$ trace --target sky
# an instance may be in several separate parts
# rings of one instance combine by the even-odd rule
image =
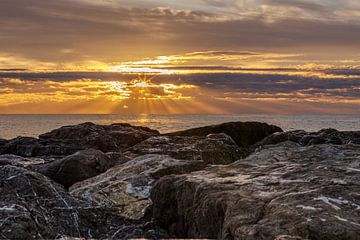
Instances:
[[[0,0],[0,114],[15,113],[19,114],[86,113],[117,114],[188,114],[192,113],[217,114],[262,113],[289,114],[360,114],[360,0],[184,0],[180,1],[166,0]]]

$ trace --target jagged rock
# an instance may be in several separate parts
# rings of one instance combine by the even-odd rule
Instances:
[[[346,240],[356,240],[360,238],[360,145],[333,145],[329,144],[300,147],[295,143],[289,142],[276,146],[269,146],[261,151],[254,153],[247,158],[226,166],[211,166],[201,171],[179,176],[165,176],[158,181],[153,188],[151,195],[153,203],[153,216],[160,225],[169,230],[172,236],[196,238],[260,240],[287,239]]]
[[[224,133],[230,136],[236,143],[240,147],[247,147],[256,143],[275,132],[282,132],[282,129],[276,126],[270,125],[265,123],[253,122],[230,122],[217,125],[208,126],[197,128],[166,134],[172,136],[206,136],[209,134]]]
[[[141,221],[133,221],[124,219],[104,208],[98,206],[94,206],[71,197],[61,186],[42,175],[25,169],[8,165],[0,167],[0,239],[52,239],[64,237],[73,238],[98,239],[125,239],[145,237],[153,239],[162,238],[166,238],[166,233],[151,223],[147,224]]]
[[[205,163],[201,161],[177,160],[168,156],[160,155],[145,155],[136,158],[124,164],[113,167],[106,172],[93,178],[87,180],[73,185],[70,189],[71,195],[94,203],[98,205],[107,207],[115,210],[122,216],[132,219],[139,219],[143,217],[148,206],[151,206],[151,200],[149,199],[150,191],[155,181],[165,175],[186,173],[199,170],[205,168]]]
[[[41,165],[33,166],[32,169],[48,177],[61,184],[66,188],[68,188],[75,183],[93,177],[102,173],[106,171],[117,164],[120,164],[124,162],[124,156],[111,154],[108,155],[98,150],[90,149],[86,149],[88,150],[83,150],[76,153],[55,161]]]
[[[301,130],[275,133],[267,137],[255,145],[258,146],[268,145],[273,144],[271,145],[277,144],[281,142],[288,141],[292,141],[300,144],[304,146],[320,144],[333,144],[337,145],[348,144],[352,143],[355,144],[360,144],[360,131],[340,131],[333,129],[324,129],[317,132],[313,132],[309,133]]]
[[[45,162],[43,159],[37,158],[26,158],[14,155],[4,154],[6,155],[0,155],[0,166],[5,165],[10,165],[20,167],[27,167],[33,165],[39,164],[43,164]]]
[[[143,127],[137,127],[126,124],[113,124],[108,126],[102,125],[96,125],[92,123],[86,123],[77,125],[61,127],[50,132],[39,136],[40,139],[28,137],[18,137],[5,143],[2,147],[0,145],[0,154],[12,154],[27,157],[45,156],[48,157],[64,156],[72,154],[80,150],[91,148],[103,151],[104,152],[118,152],[134,145],[152,136],[159,135],[158,131]]]
[[[222,133],[220,134],[210,134],[205,137],[199,137],[195,136],[191,137],[167,136],[158,136],[152,137],[130,148],[125,154],[131,156],[131,157],[148,154],[155,154],[168,155],[176,159],[193,160],[202,160],[208,164],[229,164],[239,159],[245,155],[244,150],[240,149],[232,139],[227,135]]]

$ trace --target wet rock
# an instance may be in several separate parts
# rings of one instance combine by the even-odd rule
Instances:
[[[201,171],[179,176],[165,176],[158,181],[153,188],[151,195],[153,203],[153,216],[160,225],[169,230],[172,235],[177,237],[258,240],[288,239],[347,240],[355,240],[360,239],[360,145],[333,145],[329,144],[300,147],[297,143],[285,142],[279,146],[269,146],[262,150],[254,153],[247,158],[226,166],[211,166]]]
[[[175,136],[206,136],[209,134],[224,133],[230,136],[236,143],[240,147],[247,147],[256,143],[275,132],[282,132],[282,129],[276,126],[270,125],[265,123],[253,122],[230,122],[217,125],[208,126],[181,131],[168,134],[166,135]]]
[[[0,155],[0,166],[6,165],[10,165],[20,167],[27,167],[32,165],[43,164],[45,161],[43,159],[37,158],[26,158],[14,155],[10,155],[6,154],[4,155]]]
[[[71,195],[87,201],[90,201],[100,206],[105,206],[112,209],[122,216],[132,219],[140,219],[145,215],[145,211],[151,204],[149,197],[151,188],[156,180],[163,176],[173,174],[181,174],[199,170],[205,168],[205,163],[201,161],[179,160],[174,159],[168,156],[160,155],[145,155],[136,158],[124,164],[113,167],[106,172],[93,178],[77,183],[70,188]]]
[[[152,137],[130,148],[125,154],[133,157],[148,154],[155,154],[168,155],[176,159],[191,160],[201,160],[208,164],[229,164],[239,159],[245,155],[244,150],[238,147],[234,141],[227,135],[222,133],[220,134],[210,134],[205,137],[201,137],[195,136],[191,137],[169,136],[158,136]]]
[[[139,221],[130,221],[113,214],[107,209],[85,203],[78,200],[70,196],[61,186],[42,175],[25,169],[8,165],[0,167],[0,239],[52,239],[64,237],[71,238],[98,239],[125,239],[145,237],[152,239],[162,238],[166,237],[166,233],[151,223],[146,223]]]
[[[87,149],[68,156],[61,159],[56,160],[52,162],[40,165],[34,166],[30,168],[48,177],[61,184],[66,188],[68,188],[75,183],[93,177],[102,173],[106,171],[112,167],[123,162],[124,156],[123,158],[119,152],[119,155],[111,154],[108,155],[98,150],[91,149]]]
[[[268,145],[273,144],[271,145],[277,144],[281,142],[288,141],[292,141],[300,144],[304,146],[320,144],[333,144],[337,145],[348,144],[360,144],[360,131],[340,131],[333,129],[324,129],[317,132],[311,132],[309,133],[301,130],[275,133],[267,137],[255,145],[258,146]]]

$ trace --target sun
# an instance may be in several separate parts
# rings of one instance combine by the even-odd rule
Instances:
[[[185,90],[195,88],[195,86],[186,84],[177,85],[172,83],[160,83],[154,82],[156,75],[150,77],[145,74],[141,74],[136,78],[128,82],[114,81],[108,82],[108,85],[110,92],[114,92],[113,100],[125,99],[142,100],[162,100],[169,99],[173,100],[182,99],[186,99],[191,98],[191,95],[185,95]]]

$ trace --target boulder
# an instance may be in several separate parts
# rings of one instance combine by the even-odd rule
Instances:
[[[317,132],[311,132],[309,133],[301,130],[285,132],[281,132],[275,133],[267,137],[255,145],[257,146],[272,145],[277,144],[281,142],[288,141],[292,141],[300,144],[304,146],[320,144],[333,144],[337,145],[348,144],[360,144],[360,131],[339,131],[335,129],[324,129]]]
[[[8,141],[2,146],[0,144],[0,154],[12,154],[27,157],[34,157],[41,156],[44,158],[57,158],[69,155],[81,150],[91,148],[106,152],[119,152],[140,142],[152,136],[159,135],[158,131],[143,127],[137,127],[126,124],[98,125],[91,123],[85,123],[77,125],[61,127],[50,132],[40,135],[39,139],[28,137],[18,137]]]
[[[123,163],[126,157],[119,155],[110,154],[108,155],[98,150],[90,149],[86,149],[78,152],[72,155],[47,163],[40,165],[34,166],[33,165],[31,169],[45,175],[52,179],[58,183],[62,184],[65,188],[69,188],[73,184],[95,176],[100,174],[106,171],[117,164]]]
[[[91,123],[84,123],[79,125],[69,126],[65,126],[47,133],[40,135],[38,139],[47,140],[62,140],[76,142],[81,146],[85,146],[88,148],[92,148],[100,150],[104,152],[118,151],[132,146],[154,135],[159,135],[159,132],[146,127],[138,127],[123,123],[107,125],[98,125]]]
[[[285,142],[280,145],[270,146],[230,165],[220,166],[211,166],[201,171],[178,176],[166,176],[157,181],[151,193],[151,199],[153,203],[152,212],[154,218],[158,224],[168,230],[173,237],[223,239],[265,240],[282,239],[351,240],[360,239],[360,145],[338,145],[328,144],[304,146],[291,142]]]
[[[151,137],[144,141],[130,148],[125,154],[131,157],[148,154],[155,154],[168,155],[176,159],[191,160],[201,160],[208,164],[229,164],[239,159],[245,155],[246,151],[238,147],[231,137],[223,133],[218,134],[210,134],[205,137],[194,136],[190,137],[184,136],[185,137],[177,136],[157,136]]]
[[[253,122],[230,122],[217,125],[208,126],[190,129],[188,130],[170,133],[166,135],[175,136],[206,136],[210,134],[224,133],[230,136],[236,143],[240,147],[247,147],[256,143],[268,136],[276,132],[282,132],[282,129],[276,126],[270,125],[265,123]]]
[[[6,155],[0,155],[0,166],[7,165],[9,165],[21,167],[26,167],[39,164],[43,164],[45,162],[43,159],[37,158],[26,158],[14,155],[4,154]]]
[[[62,186],[52,181],[43,175],[18,167],[8,165],[0,167],[0,239],[57,239],[63,237],[69,239],[81,238],[86,239],[129,239],[145,237],[153,239],[164,238],[167,236],[165,232],[151,223],[146,223],[139,221],[133,221],[122,218],[117,215],[110,212],[110,210],[82,202],[72,197],[64,190]]]
[[[112,209],[122,216],[132,219],[139,219],[145,216],[145,211],[151,204],[149,197],[151,188],[156,180],[163,176],[173,174],[181,174],[204,169],[205,163],[201,161],[179,160],[174,159],[168,156],[160,155],[145,155],[136,158],[124,164],[113,167],[104,173],[88,180],[74,184],[70,189],[71,195],[84,200],[89,201],[100,206],[105,206]]]

